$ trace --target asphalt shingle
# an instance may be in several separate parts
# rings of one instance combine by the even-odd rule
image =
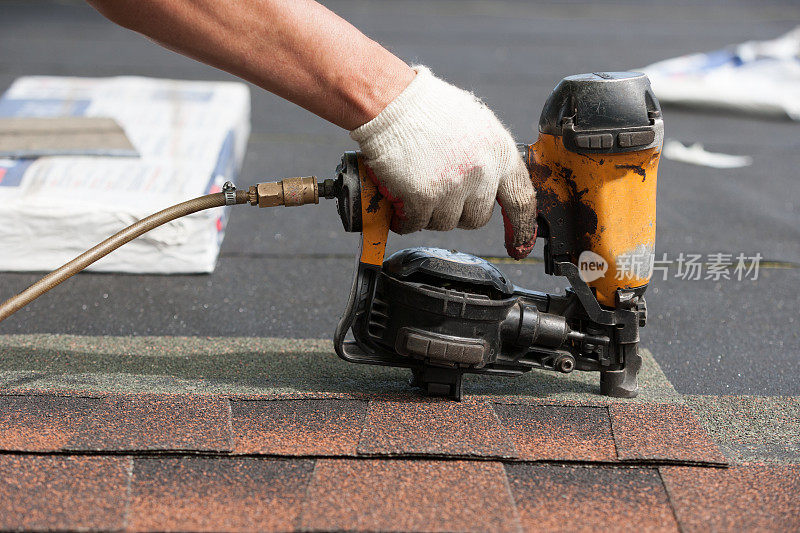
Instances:
[[[37,334],[0,336],[0,388],[23,392],[60,390],[131,393],[208,393],[255,396],[266,398],[375,397],[382,398],[399,393],[415,396],[420,392],[409,385],[409,369],[347,363],[335,355],[331,339],[304,339],[245,337],[101,337]],[[540,370],[533,370],[523,375],[514,377],[465,375],[464,393],[467,398],[487,398],[511,402],[552,400],[589,405],[606,405],[614,400],[600,394],[599,377],[597,372],[575,372],[563,374]],[[677,402],[680,397],[662,371],[651,353],[643,348],[641,352],[644,361],[639,376],[639,395],[633,402]]]
[[[415,398],[404,401],[371,401],[358,449],[360,453],[372,455],[426,455],[508,457],[515,455],[514,447],[499,422],[489,403],[457,402],[440,398]]]
[[[525,460],[600,461],[615,461],[617,456],[607,407],[544,405],[494,404],[494,408],[515,446],[518,457]]]
[[[72,396],[67,397],[36,395],[9,395],[0,397],[0,449],[7,451],[47,452],[68,449],[70,444],[80,436],[78,429],[83,417],[97,407],[101,400],[97,398],[78,397]]]
[[[77,437],[70,442],[69,449],[90,451],[99,450],[130,451],[163,450],[183,450],[197,452],[223,452],[231,449],[230,434],[230,411],[226,398],[189,395],[158,395],[138,394],[134,395],[115,395],[103,398],[98,409],[89,413],[82,421]]]
[[[509,492],[502,464],[492,462],[380,460],[344,460],[325,459],[318,462],[303,510],[300,529],[315,531],[345,530],[354,531],[518,531],[519,524],[514,502]]]
[[[126,451],[149,450],[230,451],[229,409],[227,399],[218,397],[124,394],[99,397],[63,396],[54,395],[0,396],[0,422],[6,430],[0,433],[0,449],[23,451]]]
[[[706,427],[709,434],[726,455],[737,462],[759,462],[800,463],[800,397],[749,397],[727,396],[691,396],[684,398],[687,404],[701,423]]]
[[[124,457],[49,456],[45,455],[0,455],[0,530],[119,530],[125,528],[131,458]]]
[[[288,456],[413,456],[463,458],[497,458],[528,461],[624,462],[725,464],[725,459],[686,405],[619,402],[606,405],[582,405],[547,399],[527,399],[520,403],[498,403],[495,397],[478,397],[459,402],[446,399],[407,394],[355,398],[309,397],[300,399],[250,396],[107,393],[94,397],[67,391],[58,394],[26,393],[0,394],[0,421],[6,430],[0,433],[0,451],[23,452],[141,452],[180,451],[200,453]]]
[[[139,458],[135,460],[131,493],[130,529],[136,531],[197,531],[202,530],[225,531],[283,531],[295,529],[299,511],[314,468],[314,462],[310,460],[294,460],[247,458],[170,457],[166,458]]]
[[[683,461],[701,463],[724,464],[726,459],[709,437],[705,430],[685,405],[673,404],[611,404],[609,410],[618,456],[622,461]]]
[[[518,508],[523,530],[530,532],[571,531],[600,532],[634,531],[653,532],[677,532],[678,528],[666,492],[656,469],[646,468],[622,468],[555,465],[509,464],[506,468],[511,491]]]
[[[270,401],[248,400],[231,402],[232,415],[233,453],[288,455],[355,455],[367,408],[366,400],[276,400]]]
[[[659,467],[660,471],[682,529],[686,533],[714,531],[732,531],[787,532],[800,530],[800,465],[767,465],[754,463],[734,466],[728,469],[705,469],[677,466]]]

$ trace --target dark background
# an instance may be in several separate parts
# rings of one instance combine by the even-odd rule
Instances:
[[[751,167],[723,171],[662,160],[659,175],[657,255],[687,253],[761,253],[770,263],[763,266],[756,281],[681,281],[670,272],[667,280],[655,279],[647,293],[651,322],[643,332],[643,346],[650,350],[680,393],[800,395],[798,317],[800,270],[800,154],[800,123],[669,107],[665,109],[666,136],[685,142],[703,142],[709,150],[754,156]],[[450,82],[478,93],[511,129],[519,141],[533,142],[540,109],[553,86],[564,76],[589,71],[629,70],[681,54],[712,50],[749,39],[772,39],[800,24],[800,4],[795,1],[722,1],[492,2],[449,1],[379,2],[344,1],[325,4],[407,61],[424,63]],[[61,285],[0,325],[0,333],[60,333],[102,335],[174,335],[330,338],[349,291],[357,240],[342,231],[332,201],[315,207],[263,210],[239,207],[233,211],[215,274],[188,276],[139,276],[84,273]],[[81,76],[139,75],[187,79],[229,80],[233,77],[168,51],[107,21],[82,2],[0,1],[0,87],[5,88],[18,76],[39,74]],[[273,177],[331,174],[343,151],[355,147],[346,132],[256,87],[252,87],[252,133],[239,185],[247,185]],[[498,213],[488,226],[475,232],[424,233],[389,239],[392,250],[414,244],[434,245],[503,258],[502,227]],[[553,291],[567,282],[544,275],[542,265],[533,260],[499,265],[518,285]],[[0,273],[0,298],[8,298],[37,279],[38,274]]]

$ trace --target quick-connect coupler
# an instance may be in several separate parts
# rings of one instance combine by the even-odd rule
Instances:
[[[288,207],[319,203],[319,198],[333,198],[334,181],[330,178],[318,183],[315,176],[301,177],[288,178],[275,182],[261,183],[250,187],[248,193],[249,204],[261,207],[271,207],[283,205]]]

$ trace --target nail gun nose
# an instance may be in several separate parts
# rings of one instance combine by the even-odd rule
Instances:
[[[574,341],[597,345],[608,346],[610,343],[610,339],[606,336],[602,336],[592,335],[577,331],[570,330],[567,335],[569,339]]]

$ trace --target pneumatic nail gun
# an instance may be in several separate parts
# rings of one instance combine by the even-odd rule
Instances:
[[[466,253],[423,247],[402,250],[383,260],[392,209],[366,174],[364,163],[356,151],[344,154],[335,179],[319,184],[319,196],[336,197],[344,229],[362,234],[361,249],[347,306],[333,338],[337,355],[350,362],[410,368],[414,383],[430,394],[461,398],[463,373],[518,375],[535,368],[567,373],[575,370],[600,372],[600,393],[617,398],[637,395],[637,374],[643,361],[638,353],[639,331],[648,319],[643,295],[650,279],[654,254],[657,168],[663,139],[662,113],[645,75],[636,73],[595,73],[568,77],[561,81],[547,100],[539,124],[539,139],[532,145],[519,145],[537,193],[539,238],[544,241],[544,267],[547,274],[565,277],[569,284],[565,295],[553,295],[518,287],[489,262]]]
[[[20,293],[0,303],[0,321],[122,245],[155,228],[189,214],[226,205],[293,206],[318,203],[320,197],[335,198],[345,231],[361,233],[361,249],[347,305],[335,332],[334,342],[337,355],[350,362],[410,368],[414,382],[430,394],[461,398],[463,373],[518,375],[536,368],[568,373],[577,370],[599,372],[601,393],[619,398],[637,395],[637,376],[642,360],[638,353],[639,329],[646,324],[645,291],[652,272],[655,236],[656,174],[663,138],[663,123],[659,105],[643,73],[594,73],[565,78],[556,87],[542,110],[537,143],[520,146],[537,193],[539,237],[544,241],[545,273],[565,277],[570,284],[563,296],[516,287],[497,268],[481,258],[454,251],[421,247],[402,250],[384,260],[392,209],[368,176],[363,159],[357,152],[345,153],[333,179],[317,182],[315,177],[289,178],[240,190],[228,182],[221,191],[183,202],[139,220],[50,273]]]

